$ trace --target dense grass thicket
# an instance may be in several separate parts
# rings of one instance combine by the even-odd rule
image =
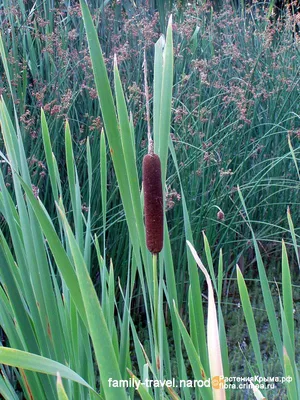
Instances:
[[[5,0],[0,9],[0,92],[1,154],[0,195],[0,319],[2,342],[0,362],[9,365],[1,368],[0,393],[6,399],[119,399],[134,398],[135,389],[110,388],[108,378],[142,380],[151,379],[202,379],[219,375],[293,376],[292,383],[268,388],[223,391],[209,388],[138,388],[141,399],[201,399],[300,398],[299,363],[299,287],[300,93],[300,41],[294,27],[300,16],[288,14],[276,22],[270,20],[272,4],[254,2],[238,7],[232,3],[140,1],[25,2]],[[146,248],[143,217],[142,160],[148,149],[147,122],[153,131],[154,150],[161,158],[165,213],[164,248],[156,260]],[[146,120],[145,61],[148,72],[150,121]],[[20,350],[11,354],[9,347]]]
[[[289,205],[294,219],[298,220],[298,191],[299,179],[286,137],[291,137],[292,147],[298,144],[299,136],[299,49],[290,32],[290,26],[271,28],[266,13],[261,6],[252,6],[242,19],[229,5],[217,14],[208,2],[174,14],[174,79],[171,132],[188,204],[193,232],[197,241],[204,229],[210,241],[216,245],[215,255],[223,246],[228,264],[234,265],[241,250],[252,247],[248,242],[250,233],[237,209],[237,184],[243,189],[255,231],[261,243],[266,245],[267,254],[274,252],[285,232],[285,211]],[[100,178],[98,143],[103,124],[97,97],[79,4],[67,8],[63,2],[60,8],[50,10],[43,3],[23,10],[16,5],[5,10],[2,16],[2,29],[9,65],[13,94],[33,181],[50,212],[55,210],[48,188],[49,182],[41,140],[40,107],[44,109],[51,133],[54,152],[58,159],[59,169],[64,172],[63,122],[68,118],[74,142],[75,159],[79,169],[79,179],[84,188],[83,203],[87,203],[86,160],[84,155],[86,139],[90,138],[96,185]],[[113,65],[113,57],[116,53],[129,109],[133,117],[139,171],[146,144],[145,102],[143,87],[143,50],[146,46],[149,69],[149,81],[153,82],[153,45],[160,36],[159,16],[140,7],[131,17],[118,6],[106,8],[103,14],[98,7],[93,13],[110,76]],[[170,162],[167,178],[167,217],[171,224],[172,241],[180,253],[181,272],[185,271],[184,238],[182,234],[182,211],[179,186],[174,168]],[[123,213],[115,186],[115,177],[109,167],[108,213],[109,253],[116,260],[115,231],[124,232]],[[92,193],[92,227],[97,233],[101,228],[101,192],[96,190]],[[1,91],[11,113],[12,109],[11,95],[4,74]],[[224,214],[224,218],[218,219],[219,207]],[[9,170],[6,177],[9,185]]]

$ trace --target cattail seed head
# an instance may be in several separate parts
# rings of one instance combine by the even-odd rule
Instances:
[[[163,245],[163,199],[161,177],[161,166],[159,157],[155,154],[147,154],[143,160],[143,178],[144,200],[145,223],[146,229],[146,242],[148,250],[152,253],[155,254],[159,253],[162,249]]]

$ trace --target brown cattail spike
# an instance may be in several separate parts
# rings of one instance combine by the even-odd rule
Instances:
[[[143,160],[143,177],[144,199],[145,224],[146,226],[146,239],[147,247],[151,253],[156,254],[162,250],[163,244],[163,199],[161,177],[161,164],[158,155],[154,154],[147,154]]]

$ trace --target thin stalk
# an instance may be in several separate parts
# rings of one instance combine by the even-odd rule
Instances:
[[[148,147],[148,154],[153,154],[154,150],[153,143],[152,134],[151,136],[150,116],[149,96],[149,91],[147,77],[147,65],[146,54],[146,50],[144,50],[144,61],[143,65],[144,69],[144,86],[145,90],[146,106],[147,127]]]
[[[157,340],[158,334],[158,287],[157,268],[157,263],[158,257],[157,253],[152,255],[153,267],[153,300],[154,320],[154,331],[155,337]]]

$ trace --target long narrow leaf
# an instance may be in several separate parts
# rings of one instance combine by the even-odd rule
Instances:
[[[82,254],[65,216],[62,210],[59,210],[65,227],[77,274],[86,313],[90,336],[91,336],[100,373],[100,377],[103,388],[107,398],[114,400],[122,399],[127,400],[126,393],[123,387],[111,388],[109,379],[121,380],[121,376],[111,338],[104,315],[95,290],[89,274]]]
[[[46,358],[41,356],[30,353],[15,349],[0,347],[0,363],[20,368],[51,375],[56,376],[58,371],[62,377],[71,380],[89,388],[90,390],[95,392],[93,388],[83,379],[76,373],[69,368],[55,361]]]
[[[224,376],[220,344],[219,331],[218,325],[216,308],[212,283],[209,275],[206,269],[202,263],[199,257],[191,243],[188,240],[187,243],[193,256],[199,267],[204,274],[207,282],[208,288],[208,306],[207,329],[207,341],[209,357],[209,361],[211,378],[218,377],[220,378]],[[217,389],[213,387],[214,399],[219,399],[221,400],[226,399],[225,389],[221,387]]]

